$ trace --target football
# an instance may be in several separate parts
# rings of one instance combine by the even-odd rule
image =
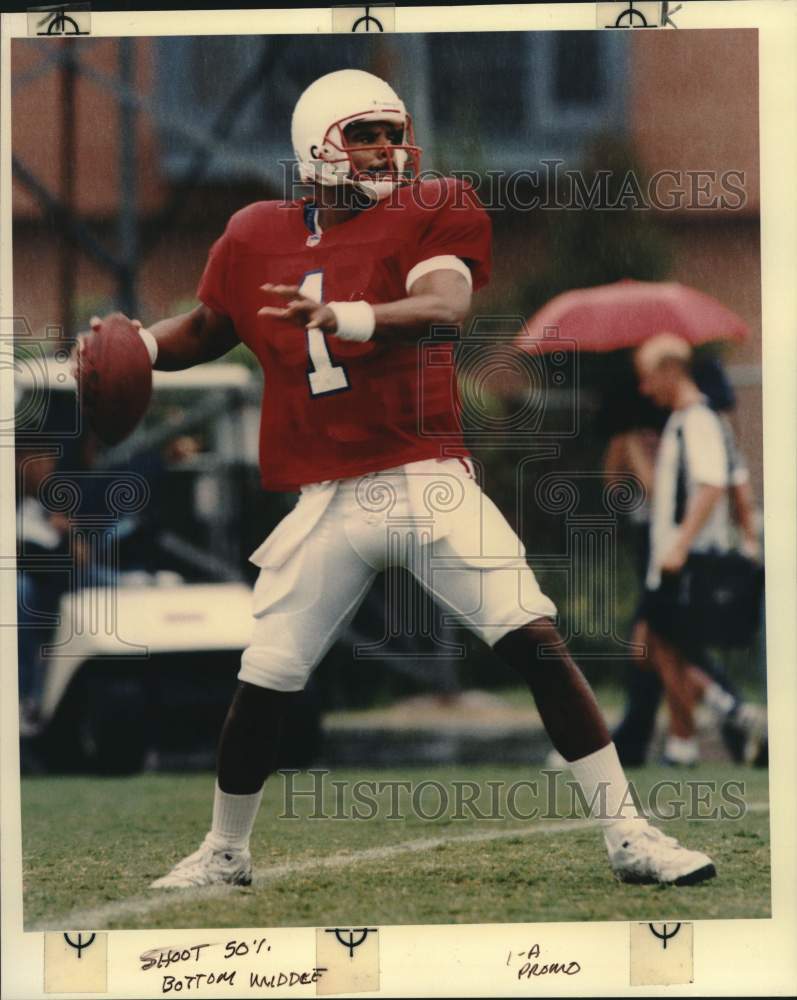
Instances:
[[[114,445],[128,437],[139,423],[147,409],[152,391],[152,367],[148,351],[134,323],[121,313],[113,313],[103,319],[86,338],[77,356],[76,374],[81,408],[94,432],[105,444]]]

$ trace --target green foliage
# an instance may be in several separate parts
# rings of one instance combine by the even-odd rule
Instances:
[[[586,191],[605,176],[605,203],[572,208],[572,185],[561,170],[557,192],[538,192],[543,204],[570,206],[540,210],[503,220],[505,231],[496,233],[497,250],[503,238],[522,249],[524,241],[544,249],[530,260],[522,251],[515,256],[514,290],[501,306],[501,312],[530,316],[553,297],[567,290],[604,284],[627,278],[660,281],[668,276],[672,249],[661,221],[650,210],[636,206],[633,191],[646,192],[647,179],[630,145],[616,135],[602,135],[594,141],[580,167],[580,179]],[[560,452],[555,459],[538,461],[528,468],[522,490],[517,479],[518,465],[526,456],[512,445],[512,422],[506,419],[507,430],[500,444],[475,446],[475,453],[484,466],[487,491],[515,525],[522,519],[526,544],[532,567],[541,548],[547,553],[566,552],[566,517],[540,511],[533,501],[533,481],[548,473],[600,472],[608,437],[607,429],[596,418],[605,395],[628,390],[635,382],[628,351],[580,355],[576,402],[579,412],[579,432],[572,438],[559,438]],[[623,522],[618,537],[617,627],[622,635],[631,623],[638,589],[632,541]],[[544,588],[558,604],[565,629],[569,618],[579,618],[591,596],[586,589],[565,595],[561,575],[537,571]],[[480,401],[482,412],[488,412],[494,427],[511,413],[516,403],[497,393],[491,397],[485,392]],[[613,660],[591,670],[597,680],[617,671]],[[554,409],[546,409],[540,430],[551,433],[557,416]],[[586,641],[592,653],[601,653],[601,640]]]
[[[642,280],[662,280],[667,276],[670,264],[670,246],[662,225],[650,209],[635,208],[635,199],[631,197],[624,200],[624,207],[595,206],[541,212],[548,251],[544,256],[544,267],[532,271],[520,288],[521,305],[526,315],[534,312],[554,296],[569,289],[599,285],[627,278]],[[595,140],[580,170],[586,189],[596,182],[599,172],[607,172],[608,206],[623,201],[623,193],[638,188],[645,191],[647,179],[629,144],[615,136],[605,135]],[[569,190],[561,177],[558,201],[567,202]],[[633,189],[629,183],[629,178],[635,179]]]
[[[74,336],[76,333],[89,330],[89,320],[94,316],[102,317],[117,310],[118,306],[112,296],[92,293],[77,295],[73,303],[72,327],[66,331],[67,336]]]

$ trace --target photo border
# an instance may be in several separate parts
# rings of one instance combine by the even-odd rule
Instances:
[[[767,656],[769,702],[772,869],[772,919],[695,921],[695,982],[682,995],[775,995],[797,989],[795,905],[797,901],[795,778],[797,754],[794,719],[797,708],[797,576],[796,572],[797,340],[795,189],[797,158],[793,96],[797,89],[797,8],[793,2],[777,4],[744,0],[722,4],[685,0],[677,17],[679,30],[746,27],[759,29],[762,327]],[[624,920],[615,923],[397,926],[382,929],[382,993],[424,996],[432,983],[438,995],[528,995],[532,987],[501,975],[507,950],[538,941],[557,954],[571,955],[582,963],[583,973],[569,981],[545,980],[538,989],[564,995],[656,995],[628,985],[628,929]],[[0,701],[2,918],[3,996],[42,997],[43,933],[22,931],[22,898],[15,630],[0,629],[3,697]],[[115,37],[127,34],[133,22],[137,35],[312,33],[330,31],[330,8],[279,10],[196,12],[187,33],[185,12],[92,13],[92,36]],[[595,4],[528,5],[396,8],[396,26],[401,32],[594,29]],[[0,33],[0,324],[13,316],[11,221],[10,41],[28,33],[24,14],[3,14]],[[154,946],[236,937],[234,928],[217,931],[110,931],[109,996],[160,996],[138,970],[138,954]],[[0,555],[15,553],[13,448],[0,448]],[[303,969],[315,961],[315,928],[303,927],[268,931],[288,965],[294,956]],[[0,369],[0,421],[13,420],[12,373]],[[13,573],[0,573],[0,600],[5,610],[17,606]]]

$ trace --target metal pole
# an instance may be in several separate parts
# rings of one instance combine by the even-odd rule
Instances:
[[[76,66],[72,49],[73,42],[66,40],[63,60],[60,73],[61,134],[60,139],[60,191],[62,204],[69,215],[74,215],[74,201],[76,165],[76,138],[75,134],[76,118],[75,88]],[[71,240],[64,233],[61,240],[60,267],[60,299],[61,339],[71,336],[74,319],[75,276],[76,258]]]
[[[136,317],[138,312],[137,293],[138,252],[137,201],[136,181],[137,177],[136,108],[131,101],[120,101],[118,121],[119,127],[119,219],[118,228],[119,250],[122,266],[119,276],[118,295],[120,307],[129,317]],[[135,44],[133,38],[120,38],[118,43],[119,79],[122,90],[133,93],[135,84]]]
[[[215,149],[223,144],[232,132],[242,112],[256,94],[262,94],[270,74],[274,71],[277,57],[273,55],[269,37],[264,36],[262,40],[263,47],[260,58],[254,66],[243,75],[222,106],[217,109],[208,136],[211,142],[195,149],[188,166],[170,200],[152,221],[152,225],[144,240],[143,256],[147,255],[162,237],[179,219],[192,194],[205,177]]]

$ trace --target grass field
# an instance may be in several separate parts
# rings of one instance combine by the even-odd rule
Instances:
[[[525,767],[403,768],[401,773],[363,770],[331,773],[326,780],[346,782],[432,779],[442,783],[449,807],[433,822],[411,810],[409,794],[395,792],[406,818],[389,820],[390,793],[372,795],[382,808],[371,820],[353,819],[349,795],[336,803],[335,790],[327,783],[327,811],[339,810],[346,818],[310,819],[315,803],[308,797],[293,802],[298,819],[278,818],[285,808],[283,778],[270,779],[252,842],[255,877],[252,887],[148,891],[149,882],[197,847],[209,823],[212,775],[147,774],[127,779],[27,777],[22,786],[25,928],[254,927],[609,920],[643,920],[765,917],[770,915],[768,785],[766,772],[708,763],[687,773],[649,767],[630,773],[643,796],[659,780],[743,781],[747,809],[740,819],[675,819],[658,824],[691,846],[709,852],[718,867],[718,879],[690,888],[621,885],[612,878],[600,835],[581,819],[498,819],[456,818],[455,781],[507,783],[537,779],[542,790],[547,779]],[[427,816],[441,811],[441,793],[429,787],[417,803]],[[527,789],[516,801],[517,809],[546,808],[542,793],[534,802]],[[660,803],[690,801],[692,788],[661,795]],[[489,814],[489,792],[484,791],[475,805]],[[298,775],[295,787],[310,788],[309,775]],[[719,793],[710,802],[723,805]]]

